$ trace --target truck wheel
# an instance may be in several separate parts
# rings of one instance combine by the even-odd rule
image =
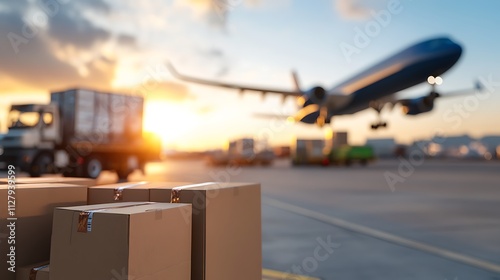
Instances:
[[[103,169],[103,167],[101,161],[98,157],[91,157],[86,160],[84,168],[84,176],[90,178],[95,179],[99,176]]]
[[[29,171],[30,176],[33,177],[39,177],[44,174],[53,173],[54,173],[55,169],[53,157],[48,153],[43,153],[39,155],[38,155],[33,162]]]

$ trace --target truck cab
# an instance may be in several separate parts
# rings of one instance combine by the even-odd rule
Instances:
[[[58,107],[53,104],[24,104],[20,105],[12,105],[8,115],[8,132],[0,136],[0,169],[4,169],[8,165],[14,165],[26,171],[35,176],[53,171],[53,159],[51,151],[61,142],[60,121]]]

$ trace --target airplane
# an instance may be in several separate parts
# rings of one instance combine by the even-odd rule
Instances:
[[[443,80],[440,76],[454,66],[461,56],[463,51],[462,47],[457,43],[446,37],[439,37],[420,42],[407,48],[328,90],[320,86],[316,86],[304,91],[300,87],[296,72],[292,73],[295,86],[295,90],[286,90],[248,86],[207,80],[179,74],[171,63],[166,64],[174,77],[187,82],[240,90],[240,92],[249,91],[262,92],[263,96],[268,93],[281,95],[284,99],[289,96],[296,97],[300,108],[293,118],[294,121],[309,124],[315,124],[321,127],[331,122],[332,117],[351,114],[370,108],[374,109],[378,115],[378,121],[370,125],[373,130],[383,127],[387,127],[387,122],[382,121],[380,116],[383,108],[388,104],[393,107],[397,104],[402,105],[403,113],[412,116],[430,112],[434,107],[435,99],[439,97],[467,94],[474,90],[481,90],[481,86],[478,81],[474,89],[462,90],[444,95],[436,91],[436,85],[442,84]],[[398,99],[394,96],[396,93],[424,82],[431,84],[431,89],[428,94],[412,99]]]

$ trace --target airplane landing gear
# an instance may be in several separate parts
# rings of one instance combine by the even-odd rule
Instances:
[[[372,130],[376,130],[379,128],[387,128],[387,122],[381,120],[381,112],[385,104],[374,101],[373,100],[370,104],[370,107],[374,109],[377,113],[378,119],[378,121],[372,124],[371,127]]]
[[[380,122],[372,124],[371,127],[372,130],[377,130],[379,128],[387,128],[387,122],[384,122],[380,121]]]

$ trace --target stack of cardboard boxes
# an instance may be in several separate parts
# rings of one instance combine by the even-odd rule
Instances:
[[[58,207],[87,204],[87,187],[95,182],[89,179],[84,185],[82,180],[80,185],[55,183],[45,182],[40,184],[30,183],[16,183],[15,189],[9,188],[7,180],[0,184],[0,279],[11,280],[16,279],[16,274],[12,272],[18,267],[34,264],[49,260],[50,254],[50,244],[54,209]]]
[[[8,239],[0,239],[1,279],[12,280],[16,279],[85,280],[133,279],[156,280],[172,279],[221,280],[246,279],[251,280],[262,279],[260,185],[249,183],[208,183],[196,184],[177,182],[142,182],[95,186],[93,181],[75,181],[68,185],[61,179],[57,183],[31,184],[17,184],[16,189],[17,208],[15,260],[16,274],[9,271],[8,256],[2,252],[9,252],[7,219],[9,215],[4,206],[0,212],[1,223],[0,235],[6,235]],[[7,185],[0,185],[0,201],[7,205]]]

